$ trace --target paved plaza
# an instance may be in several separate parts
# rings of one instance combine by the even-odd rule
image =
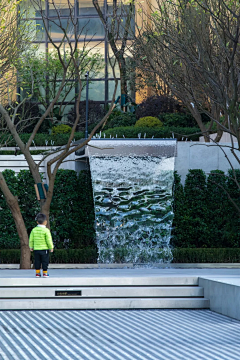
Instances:
[[[240,322],[222,315],[206,310],[79,310],[71,311],[0,311],[0,360],[7,360],[78,360],[82,359],[87,360],[119,360],[138,360],[158,359],[171,360],[209,360],[216,359],[240,360]]]

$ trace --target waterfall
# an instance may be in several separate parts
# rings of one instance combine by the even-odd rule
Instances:
[[[169,246],[173,216],[172,203],[172,190],[174,175],[174,167],[176,144],[176,140],[123,139],[105,140],[92,140],[87,148],[87,153],[89,157],[94,197],[95,211],[96,236],[99,255],[99,263],[131,262],[136,263],[155,263],[171,261],[172,255]]]

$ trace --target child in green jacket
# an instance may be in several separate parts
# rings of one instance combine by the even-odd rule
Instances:
[[[34,256],[36,273],[36,277],[41,277],[40,269],[42,264],[43,273],[43,277],[49,277],[48,271],[49,259],[49,251],[53,253],[53,248],[54,248],[50,231],[46,226],[47,224],[47,219],[45,214],[39,213],[36,218],[38,225],[32,230],[30,235],[29,242],[30,251],[34,251]]]

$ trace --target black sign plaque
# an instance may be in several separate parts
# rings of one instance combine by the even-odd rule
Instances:
[[[55,291],[55,296],[80,296],[82,295],[82,291],[78,290],[65,290],[67,291],[61,290],[57,290],[59,291]]]

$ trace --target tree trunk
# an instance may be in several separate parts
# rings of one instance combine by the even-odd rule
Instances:
[[[6,199],[8,205],[11,211],[17,230],[20,241],[21,250],[20,269],[30,269],[31,267],[30,253],[29,244],[29,240],[27,232],[25,225],[19,206],[17,198],[13,196],[14,197],[10,199]]]
[[[125,94],[126,95],[128,94],[127,83],[127,79],[126,62],[122,55],[122,58],[118,59],[118,61],[120,72],[121,91],[121,94]]]
[[[15,197],[10,191],[1,172],[0,174],[0,187],[3,193],[6,200],[8,206],[12,214],[16,227],[20,241],[21,251],[20,268],[23,269],[30,269],[31,267],[30,253],[28,236],[25,224],[19,206],[17,197]]]

